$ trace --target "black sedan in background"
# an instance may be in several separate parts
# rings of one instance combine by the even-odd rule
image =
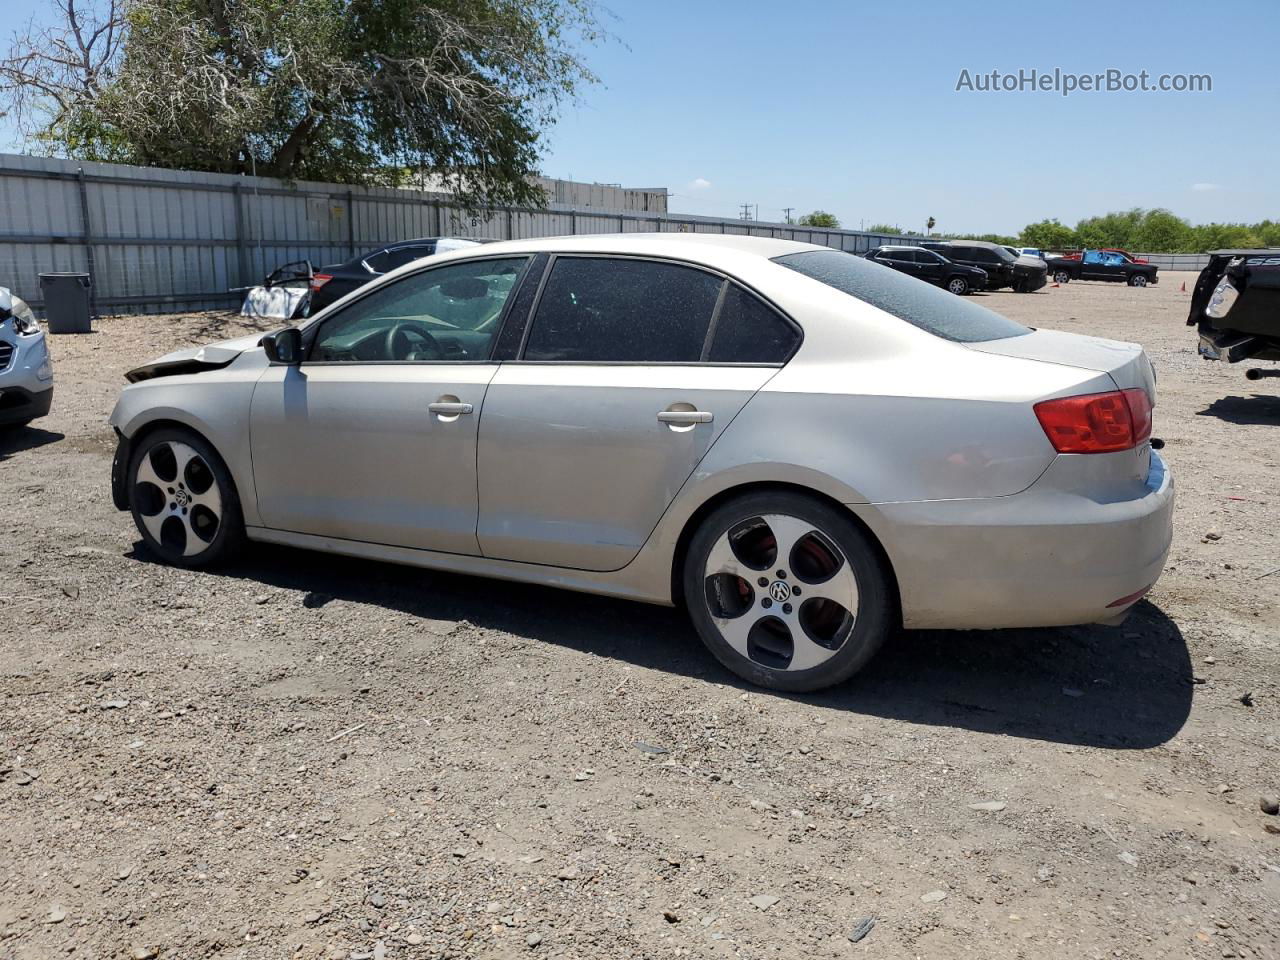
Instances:
[[[310,284],[311,291],[309,313],[313,314],[374,279],[412,261],[448,251],[466,248],[493,241],[488,239],[434,237],[401,241],[342,263],[320,267],[315,271]]]
[[[916,246],[880,246],[868,252],[866,258],[899,271],[942,287],[958,295],[984,289],[989,276],[983,269],[953,262],[937,252]]]

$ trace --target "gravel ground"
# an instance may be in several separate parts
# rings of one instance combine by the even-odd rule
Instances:
[[[1275,441],[1280,409],[1272,382],[1246,383],[1240,370],[1197,360],[1179,273],[1150,289],[1079,283],[1030,295],[988,294],[982,301],[1027,323],[1143,342],[1160,370],[1156,431],[1179,486],[1176,540],[1164,579],[1124,626],[996,632],[913,632],[897,637],[862,675],[832,693],[794,698],[743,687],[703,651],[676,611],[281,549],[255,548],[233,569],[195,574],[151,563],[107,492],[112,437],[104,422],[128,368],[174,347],[243,333],[239,318],[217,315],[104,319],[95,335],[55,338],[57,395],[52,416],[0,443],[6,506],[0,524],[0,811],[0,956],[161,958],[666,957],[1275,957],[1280,946],[1280,839],[1258,798],[1280,792],[1280,589]]]

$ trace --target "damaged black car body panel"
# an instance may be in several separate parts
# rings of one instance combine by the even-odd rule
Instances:
[[[1200,275],[1193,293],[1187,325],[1197,327],[1200,336],[1199,353],[1203,358],[1234,363],[1247,359],[1280,361],[1280,249],[1220,250],[1211,252],[1209,262]]]

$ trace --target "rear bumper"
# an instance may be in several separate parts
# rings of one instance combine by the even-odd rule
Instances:
[[[905,627],[954,629],[1057,626],[1110,621],[1125,613],[1158,578],[1172,542],[1173,480],[1160,457],[1152,451],[1146,481],[1093,499],[1058,488],[1043,479],[1021,494],[999,498],[850,506],[861,514],[885,546],[897,577]],[[1124,597],[1134,598],[1119,606],[1110,605]]]
[[[19,387],[0,387],[0,426],[22,423],[45,416],[50,412],[54,388],[50,385],[35,392]]]

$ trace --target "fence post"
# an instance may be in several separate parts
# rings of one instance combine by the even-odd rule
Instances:
[[[238,265],[237,286],[249,286],[249,270],[247,241],[242,196],[242,184],[238,182],[233,185],[233,200],[235,207],[236,242]]]
[[[83,243],[86,249],[88,270],[90,281],[90,311],[93,316],[98,317],[96,264],[93,233],[90,220],[90,211],[87,194],[87,184],[83,167],[77,167],[77,177],[80,206],[82,217],[82,227]]]
[[[576,210],[570,210],[571,224],[571,235],[577,235],[577,215]]]
[[[352,190],[348,189],[346,193],[348,221],[348,236],[349,256],[353,258],[356,256],[356,244],[354,195]]]

